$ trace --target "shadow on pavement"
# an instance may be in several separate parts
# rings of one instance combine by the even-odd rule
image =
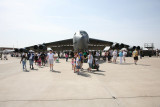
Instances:
[[[100,64],[105,63],[107,62],[103,60],[99,60],[98,63]]]
[[[25,70],[24,72],[29,72],[29,70]]]
[[[84,77],[91,77],[91,75],[86,72],[88,71],[83,71],[85,70],[81,71],[80,72],[79,76],[80,75]]]
[[[38,71],[38,69],[37,69],[31,69],[29,70]]]
[[[136,65],[147,66],[152,66],[150,65],[142,64],[138,64]]]
[[[135,63],[123,63],[120,65],[133,65]]]
[[[93,74],[105,76],[105,74],[99,72],[106,72],[104,71],[103,71],[99,70],[101,71],[92,70],[92,72],[89,72]]]
[[[59,71],[54,71],[56,70],[52,71],[54,73],[62,73]]]

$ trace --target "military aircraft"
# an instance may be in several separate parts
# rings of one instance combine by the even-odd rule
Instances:
[[[100,50],[104,50],[105,47],[109,46],[111,50],[112,49],[119,49],[117,50],[124,48],[134,48],[122,43],[121,44],[119,43],[115,43],[108,41],[102,40],[91,38],[89,38],[89,36],[87,32],[82,30],[79,31],[78,31],[74,34],[73,38],[64,40],[58,41],[48,43],[38,44],[40,45],[35,45],[19,49],[14,50],[17,52],[28,52],[30,50],[35,50],[33,51],[38,52],[47,51],[48,46],[49,47],[53,50],[58,52],[67,51],[76,51],[74,52],[89,50],[95,50],[93,51]]]

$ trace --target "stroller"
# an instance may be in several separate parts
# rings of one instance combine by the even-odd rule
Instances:
[[[97,69],[98,72],[99,70],[99,66],[98,59],[93,59],[92,68],[93,69]]]

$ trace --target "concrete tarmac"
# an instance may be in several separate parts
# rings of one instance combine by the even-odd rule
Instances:
[[[101,61],[100,67],[100,71],[93,70],[93,72],[87,72],[88,64],[85,63],[83,67],[85,71],[81,71],[80,75],[73,73],[71,66],[71,59],[69,59],[69,62],[65,62],[65,59],[60,59],[60,63],[54,63],[54,72],[49,71],[48,65],[40,68],[35,65],[34,70],[30,70],[28,62],[27,63],[27,67],[28,71],[24,72],[20,63],[20,58],[13,58],[9,57],[8,61],[0,60],[0,107],[160,107],[160,58],[152,58],[146,57],[138,61],[138,65],[134,65],[133,58],[127,58],[125,63],[121,65],[119,63],[117,64],[103,62]]]

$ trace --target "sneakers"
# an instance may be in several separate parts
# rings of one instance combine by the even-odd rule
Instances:
[[[53,71],[55,70],[51,69],[53,70],[50,69],[50,71],[54,72]]]

